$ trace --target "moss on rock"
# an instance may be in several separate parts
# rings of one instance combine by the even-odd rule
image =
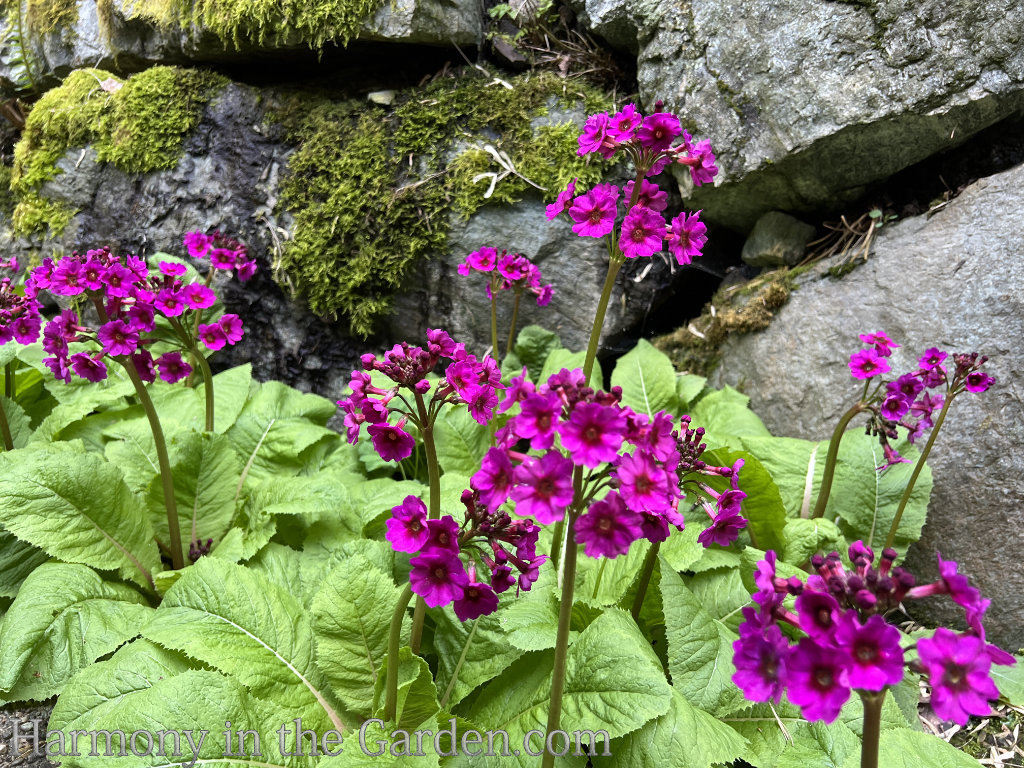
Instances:
[[[153,22],[162,27],[196,27],[213,33],[226,45],[241,48],[245,43],[272,44],[304,43],[317,50],[329,41],[339,41],[344,45],[358,32],[364,21],[383,5],[383,0],[140,0],[132,9],[135,15]]]
[[[125,172],[140,173],[175,167],[181,155],[185,138],[199,123],[202,108],[227,81],[221,76],[202,71],[157,66],[122,81],[104,70],[84,69],[73,71],[60,86],[47,92],[33,107],[14,153],[11,189],[18,202],[12,219],[16,233],[26,235],[49,231],[59,236],[75,212],[62,201],[49,199],[41,194],[42,186],[61,172],[57,164],[69,149],[92,144],[99,161],[111,163]]]
[[[466,218],[484,204],[512,204],[536,184],[549,202],[576,176],[584,185],[596,182],[604,172],[599,164],[587,164],[576,155],[578,127],[569,121],[532,127],[556,105],[594,110],[606,97],[594,89],[574,83],[572,92],[558,76],[536,74],[510,80],[511,89],[481,77],[452,75],[424,88],[401,92],[392,111],[366,102],[333,102],[324,98],[311,102],[309,95],[295,96],[277,114],[288,140],[297,145],[282,183],[281,208],[293,216],[292,238],[285,243],[279,265],[296,290],[305,294],[313,312],[326,317],[346,316],[355,332],[367,336],[416,259],[442,252],[446,246],[452,209]],[[519,175],[509,173],[485,147],[503,155]],[[473,179],[483,173],[500,176],[490,197],[485,197],[492,177]]]

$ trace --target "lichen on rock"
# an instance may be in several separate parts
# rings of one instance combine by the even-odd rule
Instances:
[[[368,102],[339,102],[298,94],[277,113],[288,140],[297,146],[282,182],[280,208],[292,217],[291,238],[284,243],[279,268],[296,290],[305,294],[312,310],[322,316],[345,315],[356,333],[368,335],[415,260],[442,252],[448,239],[451,211],[466,218],[484,204],[514,203],[534,184],[550,201],[576,176],[584,184],[595,182],[603,172],[599,166],[586,164],[576,153],[579,126],[569,120],[533,125],[553,110],[607,108],[606,97],[593,88],[543,73],[500,82],[471,75],[450,75],[424,88],[399,93],[392,111]],[[488,145],[505,156],[517,173],[510,173],[484,148]],[[492,194],[485,198],[491,179],[481,174],[498,175]]]
[[[184,139],[200,121],[202,108],[227,81],[220,76],[206,71],[158,66],[122,80],[103,70],[87,69],[73,71],[60,86],[47,92],[32,108],[14,154],[11,190],[17,200],[12,223],[17,234],[28,235],[46,232],[59,236],[75,212],[63,201],[46,198],[42,186],[61,172],[57,162],[72,148],[92,145],[100,162],[110,163],[126,172],[139,173],[172,168],[180,158]]]

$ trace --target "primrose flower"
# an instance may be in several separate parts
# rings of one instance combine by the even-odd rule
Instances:
[[[592,504],[586,512],[578,517],[574,525],[577,539],[584,547],[584,553],[591,557],[603,556],[613,559],[627,552],[632,542],[642,537],[642,516],[628,509],[618,494],[613,491],[604,499]]]
[[[572,228],[577,235],[591,237],[601,237],[608,234],[613,230],[617,211],[615,206],[619,196],[619,188],[609,184],[603,184],[575,198],[568,211],[571,218],[576,222]]]
[[[891,370],[887,361],[874,349],[865,349],[851,355],[849,366],[853,377],[859,379],[868,379],[881,374],[887,373]]]
[[[668,248],[681,266],[690,264],[693,258],[701,256],[703,248],[707,240],[705,224],[699,220],[700,210],[692,214],[682,212],[671,221],[667,238]]]
[[[648,208],[635,206],[626,216],[623,222],[619,242],[619,246],[624,256],[632,258],[649,256],[661,250],[665,234],[665,222],[660,213]]]

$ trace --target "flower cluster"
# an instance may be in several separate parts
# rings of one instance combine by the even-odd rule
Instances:
[[[688,264],[701,253],[706,241],[706,227],[699,219],[699,212],[691,214],[682,212],[666,224],[663,212],[667,207],[667,194],[646,178],[660,174],[670,162],[688,166],[694,183],[698,185],[712,181],[717,172],[709,140],[704,140],[694,144],[691,136],[683,129],[677,116],[671,113],[658,111],[646,117],[642,116],[633,105],[627,105],[615,115],[601,113],[590,116],[579,139],[579,155],[597,152],[608,159],[621,150],[630,157],[636,167],[637,179],[621,188],[609,183],[599,184],[592,189],[577,195],[575,178],[547,209],[547,217],[552,220],[565,211],[573,221],[573,232],[584,237],[602,237],[614,234],[619,213],[618,201],[621,195],[625,201],[625,211],[615,244],[625,258],[652,256],[666,246],[680,265]]]
[[[459,274],[465,276],[473,272],[487,273],[489,280],[486,289],[488,298],[493,298],[495,290],[512,290],[518,295],[526,289],[535,295],[538,306],[548,306],[553,294],[552,284],[541,285],[541,274],[539,268],[524,255],[505,251],[498,252],[495,247],[485,246],[467,255],[465,261],[457,267]]]
[[[989,715],[988,701],[999,695],[989,673],[992,664],[1013,664],[1013,657],[986,641],[981,621],[989,602],[958,573],[956,563],[939,558],[940,580],[918,588],[912,575],[894,564],[898,553],[891,549],[884,550],[876,567],[872,550],[859,541],[849,547],[850,570],[845,569],[838,553],[811,558],[815,573],[804,582],[798,577],[782,578],[776,574],[776,555],[770,550],[759,564],[754,578],[759,591],[753,597],[756,607],[744,607],[739,639],[734,644],[735,682],[750,701],[780,701],[783,691],[808,720],[834,721],[853,690],[879,692],[902,681],[906,662],[900,632],[882,617],[903,600],[945,593],[965,609],[969,630],[961,635],[940,627],[932,638],[922,638],[917,645],[918,661],[910,665],[928,676],[932,687],[932,705],[939,716],[964,725],[970,715]],[[807,635],[792,645],[779,627],[780,622],[799,628]],[[786,597],[796,597],[790,608]]]
[[[240,281],[245,282],[253,277],[257,268],[255,260],[250,257],[245,245],[218,232],[209,235],[199,232],[192,232],[185,235],[184,244],[190,256],[195,259],[202,259],[209,257],[211,265],[216,270],[234,271]]]
[[[493,415],[499,399],[497,391],[502,388],[500,372],[494,359],[489,357],[479,360],[465,350],[464,344],[454,342],[444,330],[427,330],[427,347],[413,347],[404,342],[395,346],[380,359],[371,354],[361,356],[363,371],[353,371],[350,380],[351,396],[336,402],[344,410],[349,443],[356,443],[364,422],[376,452],[386,461],[400,461],[412,455],[416,440],[404,429],[410,419],[419,429],[432,424],[440,407],[447,403],[465,403],[472,417],[481,424],[487,423]],[[426,376],[443,360],[450,361],[443,379],[432,383]],[[373,383],[370,371],[377,371],[392,381],[394,386],[380,387]],[[419,407],[415,407],[400,393],[403,388],[411,391]],[[433,390],[430,403],[423,403],[423,397]],[[389,421],[394,413],[399,417],[394,424]]]
[[[13,339],[19,343],[28,344],[35,342],[38,338],[42,323],[42,319],[39,313],[41,307],[34,295],[24,295],[15,291],[9,278],[3,278],[0,282],[0,347]]]
[[[409,496],[392,510],[392,517],[388,520],[386,537],[396,551],[412,553],[410,581],[413,592],[423,597],[427,606],[436,607],[451,604],[459,620],[466,621],[491,613],[498,608],[498,595],[513,586],[528,591],[539,576],[539,568],[548,558],[535,552],[540,529],[530,520],[514,520],[506,513],[489,511],[477,492],[466,490],[461,497],[466,510],[461,527],[450,514],[437,519],[427,519],[427,507],[417,496]]]
[[[927,430],[934,426],[933,416],[948,400],[964,391],[978,393],[986,391],[997,380],[980,369],[989,358],[973,353],[952,355],[953,369],[951,375],[946,363],[950,356],[938,348],[929,348],[919,360],[917,368],[891,381],[879,379],[873,391],[863,399],[863,407],[873,415],[868,430],[880,437],[886,461],[879,469],[907,461],[889,445],[888,440],[898,438],[897,427],[906,428],[909,442],[913,443]],[[899,347],[883,331],[858,336],[867,347],[851,355],[849,366],[853,377],[865,381],[865,393],[870,385],[870,380],[890,372],[889,359],[894,349]],[[941,394],[927,390],[943,389]]]
[[[187,271],[180,262],[161,262],[157,271],[152,272],[144,260],[132,255],[123,258],[115,255],[106,247],[74,254],[55,261],[47,257],[31,274],[26,284],[26,295],[34,299],[43,290],[57,296],[89,298],[99,320],[93,328],[75,310],[65,309],[47,323],[43,333],[43,348],[50,356],[43,360],[57,379],[70,383],[72,373],[93,383],[105,379],[109,373],[104,358],[133,361],[142,381],[151,382],[158,376],[171,384],[191,374],[191,366],[183,360],[181,351],[168,351],[154,358],[146,347],[158,340],[155,335],[158,314],[168,318],[183,350],[194,351],[195,340],[182,315],[200,312],[214,304],[217,298],[208,285],[200,282],[186,283],[178,277]],[[241,319],[235,314],[224,314],[217,323],[198,326],[198,337],[211,351],[238,342],[244,334]],[[100,347],[72,352],[70,344],[88,342]]]
[[[614,558],[627,552],[633,541],[643,538],[655,543],[667,539],[671,526],[681,529],[686,523],[678,508],[683,497],[678,473],[693,470],[734,477],[738,469],[710,468],[683,458],[695,433],[684,428],[683,437],[674,429],[672,417],[663,411],[650,418],[620,404],[621,389],[601,393],[586,386],[582,371],[563,369],[536,388],[524,375],[513,378],[500,409],[504,413],[518,403],[519,409],[496,434],[498,444],[487,453],[478,472],[471,479],[471,485],[488,507],[495,509],[511,498],[518,514],[548,525],[562,519],[572,503],[581,511],[573,526],[587,556]],[[702,543],[731,544],[745,520],[729,528],[725,521],[734,519],[744,494],[737,490],[718,494],[706,488],[718,510],[712,515],[714,532],[702,534]],[[583,481],[577,498],[572,479],[578,468]],[[515,450],[522,444],[540,455],[531,455]]]

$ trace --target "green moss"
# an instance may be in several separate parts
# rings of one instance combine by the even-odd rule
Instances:
[[[133,10],[134,14],[166,28],[195,26],[216,34],[224,44],[239,48],[254,41],[261,45],[302,42],[313,48],[322,48],[326,42],[339,41],[344,45],[357,34],[364,21],[383,5],[383,0],[139,0]]]
[[[32,109],[21,138],[15,148],[11,188],[18,201],[14,214],[15,232],[27,235],[48,230],[58,235],[70,220],[69,207],[40,196],[41,185],[61,173],[56,164],[70,148],[92,144],[101,162],[108,162],[127,172],[139,173],[174,167],[180,157],[184,139],[196,126],[201,116],[201,109],[227,80],[206,72],[160,66],[151,68],[122,81],[102,70],[86,69],[73,71],[62,85],[47,92]]]
[[[538,75],[511,80],[512,90],[477,77],[448,77],[427,87],[398,94],[393,111],[364,102],[311,102],[310,96],[296,96],[276,114],[289,141],[297,145],[282,183],[281,208],[294,216],[293,237],[283,245],[279,277],[306,295],[312,310],[323,317],[346,316],[355,332],[368,336],[376,319],[388,310],[391,297],[415,261],[445,250],[452,211],[467,217],[483,205],[513,203],[532,188],[530,184],[512,173],[498,181],[490,198],[484,198],[490,179],[473,182],[474,175],[504,171],[484,146],[506,153],[517,172],[545,190],[539,193],[550,202],[574,176],[584,184],[595,182],[603,172],[597,163],[586,165],[576,154],[578,127],[568,123],[531,128],[531,120],[544,115],[560,100],[568,107],[588,99],[592,107],[602,96],[591,88],[565,93],[565,82],[554,76]],[[516,243],[495,243],[514,249]]]

